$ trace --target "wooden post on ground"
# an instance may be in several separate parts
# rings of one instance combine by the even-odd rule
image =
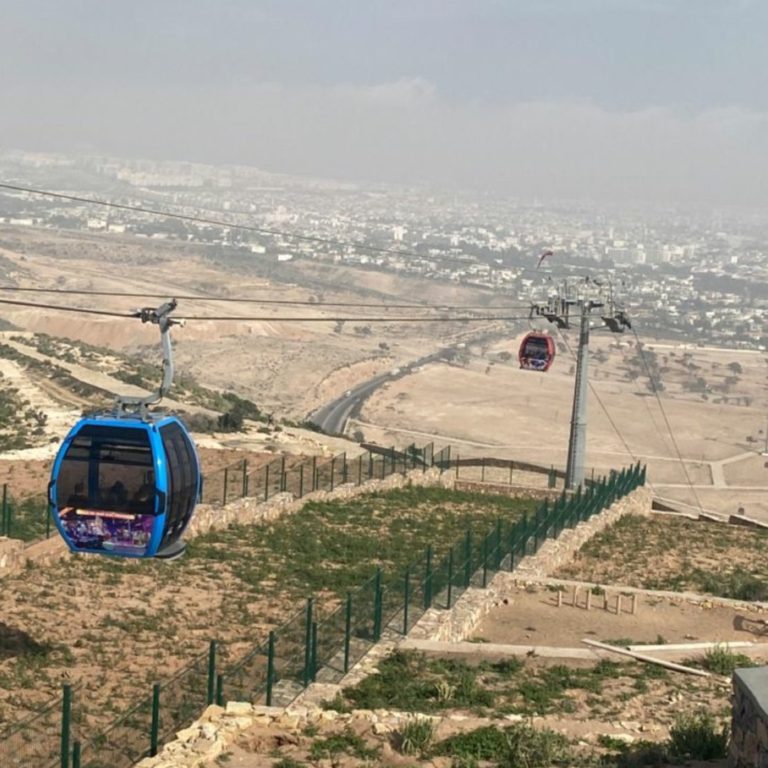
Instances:
[[[592,593],[591,589],[587,589],[586,596],[586,603],[585,607],[588,612],[591,608],[591,601]]]
[[[557,593],[557,606],[559,609],[562,605],[562,590],[558,588]]]

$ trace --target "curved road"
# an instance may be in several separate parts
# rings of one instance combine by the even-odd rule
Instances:
[[[309,420],[325,432],[331,434],[343,434],[347,420],[355,413],[359,413],[365,400],[378,388],[385,383],[405,376],[418,366],[441,359],[450,359],[455,352],[455,347],[449,346],[394,369],[397,373],[389,372],[381,374],[351,388],[343,395],[315,411],[309,416]]]

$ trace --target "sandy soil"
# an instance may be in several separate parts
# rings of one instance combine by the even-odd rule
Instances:
[[[586,611],[585,591],[581,589],[576,607],[572,603],[574,593],[566,588],[561,607],[557,607],[556,593],[541,587],[515,590],[500,604],[494,607],[473,633],[473,638],[489,642],[516,645],[538,645],[552,647],[583,647],[580,642],[584,637],[601,641],[627,639],[637,643],[657,643],[661,637],[666,643],[749,641],[766,642],[766,630],[753,614],[722,607],[703,608],[680,600],[674,601],[645,596],[638,596],[636,615],[629,614],[630,600],[624,597],[622,613],[616,614],[616,592],[609,589],[607,608],[604,595],[592,595],[592,610]],[[689,657],[696,654],[688,652]]]
[[[688,482],[695,486],[702,504],[713,511],[735,513],[741,504],[741,487],[768,487],[767,469],[755,453],[764,420],[762,357],[740,355],[744,391],[752,392],[750,405],[697,400],[676,391],[672,383],[662,402],[677,443],[671,441],[660,406],[648,392],[614,374],[601,378],[598,364],[588,405],[589,425],[586,467],[600,473],[636,458],[648,464],[650,481],[660,496],[699,504]],[[366,438],[389,444],[402,444],[429,436],[441,445],[451,444],[464,456],[490,455],[564,466],[566,459],[573,380],[565,364],[543,375],[520,371],[514,362],[487,364],[498,347],[486,352],[486,359],[470,358],[464,367],[434,363],[406,378],[388,383],[368,400],[359,419]],[[768,504],[755,495],[749,496],[749,513],[768,517]],[[679,449],[685,461],[685,470],[676,454]],[[620,351],[608,348],[611,356],[618,358]],[[735,494],[727,486],[739,487]]]

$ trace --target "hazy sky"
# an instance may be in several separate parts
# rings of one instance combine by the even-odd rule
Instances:
[[[95,152],[154,158],[250,164],[269,170],[342,178],[479,187],[525,196],[743,203],[768,201],[768,0],[126,0],[0,0],[0,147]]]

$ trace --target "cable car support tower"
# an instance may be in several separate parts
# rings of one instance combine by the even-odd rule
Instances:
[[[607,296],[598,295],[590,297],[580,294],[565,282],[556,295],[550,296],[545,304],[531,304],[531,317],[541,317],[554,324],[562,331],[572,328],[577,316],[579,323],[579,338],[566,472],[565,486],[567,490],[574,490],[584,484],[587,422],[589,338],[591,330],[604,329],[619,334],[632,325],[624,312],[616,309],[611,285],[608,286]],[[593,323],[595,317],[599,317],[599,322]]]

